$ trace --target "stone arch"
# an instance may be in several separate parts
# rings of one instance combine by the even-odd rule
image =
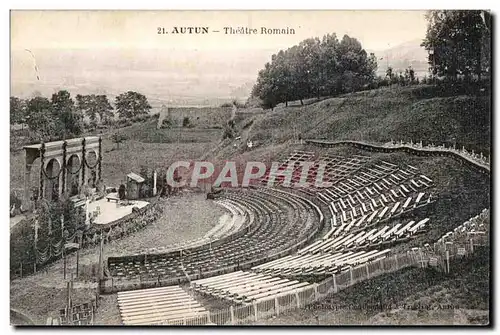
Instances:
[[[27,190],[28,192],[28,196],[30,200],[38,200],[40,196],[39,192],[40,182],[41,157],[37,157],[31,161],[30,162],[30,171],[28,185],[29,189]]]
[[[85,155],[85,168],[88,172],[86,175],[86,182],[89,187],[94,188],[96,187],[97,178],[98,158],[98,154],[94,149],[90,149]]]
[[[44,172],[45,184],[44,195],[45,199],[50,200],[58,200],[60,192],[59,188],[60,186],[60,174],[62,167],[59,159],[55,158],[50,158],[45,164],[44,168],[45,174]]]
[[[65,193],[69,195],[69,196],[73,196],[79,194],[80,190],[80,183],[82,167],[82,162],[79,154],[71,154],[66,161],[66,172]]]
[[[70,190],[72,181],[68,182],[68,171],[75,172],[76,167],[80,164],[77,176],[72,175],[69,179],[74,179],[79,177],[79,188],[81,193],[81,186],[87,184],[90,175],[92,179],[92,184],[98,184],[101,177],[101,165],[100,160],[102,153],[102,141],[100,137],[92,136],[82,138],[76,138],[63,141],[59,141],[27,145],[23,147],[25,151],[24,182],[24,205],[26,209],[31,209],[33,205],[33,190],[36,190],[37,199],[42,199],[53,200],[56,189],[58,192],[55,197],[59,198],[61,194],[70,192],[74,194],[75,192]],[[79,158],[72,158],[73,155]]]

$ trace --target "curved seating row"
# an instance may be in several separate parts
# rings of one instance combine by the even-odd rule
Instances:
[[[238,271],[229,274],[213,277],[192,282],[191,287],[195,292],[206,294],[238,304],[247,304],[258,303],[262,301],[304,291],[317,286],[317,284],[286,279],[250,272]]]
[[[123,324],[137,326],[144,325],[165,324],[174,323],[177,321],[185,321],[191,319],[198,319],[202,316],[208,316],[209,312],[199,303],[195,300],[179,286],[170,286],[161,288],[138,290],[126,292],[119,292],[117,297],[120,314]]]
[[[357,233],[344,234],[329,238],[324,238],[298,251],[298,254],[312,253],[341,252],[348,250],[353,250],[363,248],[374,248],[386,245],[387,246],[391,245],[398,241],[403,241],[424,229],[430,218],[426,218],[417,222],[412,220],[406,224],[385,225],[384,227],[361,231]]]
[[[196,239],[184,241],[164,247],[143,248],[131,253],[131,255],[144,255],[161,254],[195,248],[212,243],[215,240],[224,238],[236,233],[240,230],[251,225],[254,221],[254,215],[252,211],[237,202],[232,202],[227,199],[219,200],[218,203],[224,203],[224,207],[231,211],[233,221],[231,221],[227,227],[225,224],[217,226],[202,237]],[[220,228],[224,229],[221,232]]]
[[[365,163],[369,161],[369,157],[356,155],[350,156],[347,160],[346,157],[327,155],[318,158],[318,160],[313,161],[315,154],[312,152],[293,152],[288,157],[278,168],[277,171],[267,171],[260,180],[260,183],[265,186],[277,186],[282,185],[285,178],[283,172],[290,173],[290,182],[296,184],[303,182],[310,184],[310,188],[315,188],[316,179],[319,177],[322,181],[335,183],[363,167]],[[301,164],[307,162],[311,163],[307,171],[307,175],[303,177]]]
[[[253,212],[254,218],[254,223],[237,233],[241,235],[225,242],[224,239],[213,242],[210,246],[205,245],[201,247],[171,253],[123,257],[108,257],[108,268],[112,277],[117,278],[146,278],[144,279],[183,277],[231,267],[248,267],[266,261],[268,257],[294,247],[297,242],[306,238],[318,229],[319,215],[316,210],[304,199],[287,194],[272,194],[253,190],[226,192],[226,198],[243,206]]]
[[[225,207],[231,214],[230,219],[220,223],[204,235],[204,239],[213,240],[219,239],[232,234],[236,232],[241,229],[244,225],[246,220],[246,216],[244,211],[237,205],[231,201],[226,199],[214,201],[223,207]]]
[[[408,166],[406,169],[400,168],[396,165],[383,161],[374,163],[359,170],[354,174],[335,184],[330,188],[319,193],[320,196],[325,198],[329,201],[336,200],[349,194],[360,195],[357,191],[368,191],[370,195],[379,190],[387,189],[392,185],[399,184],[415,176],[418,170],[412,166]],[[370,188],[370,185],[373,189],[373,192]]]
[[[386,223],[390,220],[401,216],[418,208],[424,207],[436,201],[436,197],[431,194],[421,192],[416,196],[405,198],[399,201],[396,201],[399,199],[389,200],[385,203],[381,201],[381,205],[366,207],[366,211],[362,210],[356,211],[355,207],[348,212],[341,210],[342,219],[337,219],[337,217],[333,216],[332,228],[325,237],[336,236],[334,237],[347,233],[356,233],[363,229],[371,228],[381,224]]]
[[[381,251],[377,250],[363,251],[352,252],[354,251],[345,252],[318,254],[305,254],[301,255],[297,254],[288,256],[275,261],[259,265],[252,268],[252,271],[263,274],[284,276],[291,277],[295,276],[328,275],[339,273],[351,267],[371,261],[385,258],[391,249],[386,249]]]

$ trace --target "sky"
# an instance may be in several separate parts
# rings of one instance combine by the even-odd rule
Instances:
[[[426,27],[424,11],[361,11],[356,11],[11,11],[11,49],[66,48],[134,48],[149,49],[153,48],[170,49],[265,49],[289,47],[308,37],[322,36],[327,33],[335,32],[340,36],[347,34],[360,40],[366,49],[381,50],[424,36]],[[295,28],[296,35],[227,35],[223,33],[223,27],[276,28]],[[222,32],[202,35],[189,35],[157,34],[159,26],[171,31],[173,26],[202,26]]]
[[[21,97],[30,97],[36,94],[49,96],[61,89],[69,90],[71,94],[106,94],[113,97],[127,90],[139,91],[154,100],[152,104],[161,105],[165,101],[180,105],[192,104],[201,105],[219,104],[219,100],[246,99],[257,77],[258,72],[271,58],[272,54],[297,44],[306,38],[323,36],[328,33],[336,33],[339,39],[345,34],[358,39],[367,51],[373,52],[389,49],[409,41],[418,49],[426,30],[425,11],[363,11],[11,11],[11,94]],[[208,34],[172,34],[174,27],[208,27]],[[295,34],[281,35],[260,34],[262,26],[269,29],[294,29]],[[258,34],[225,34],[224,27],[257,29]],[[169,34],[158,34],[158,27],[166,30]],[[418,59],[425,59],[425,55],[418,55]],[[416,54],[410,49],[410,58]]]

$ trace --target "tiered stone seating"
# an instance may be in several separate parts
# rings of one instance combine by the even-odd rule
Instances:
[[[434,202],[437,198],[430,193],[420,192],[415,194],[410,193],[400,197],[392,197],[381,193],[379,198],[370,198],[366,197],[365,201],[360,203],[355,201],[351,202],[341,199],[336,203],[330,203],[333,214],[331,235],[337,236],[342,233],[354,232],[386,222],[391,219],[398,217],[417,208],[422,207]]]
[[[294,167],[293,175],[295,175],[296,171],[296,168],[298,168],[301,162],[305,162],[310,161],[314,158],[315,154],[314,152],[297,151],[290,154],[281,164],[278,168],[278,172],[285,171],[289,165]],[[269,180],[272,172],[268,170],[259,180],[262,185],[267,186]],[[276,186],[283,183],[284,177],[280,175],[275,175],[275,180],[274,185]]]
[[[420,189],[424,189],[429,187],[433,184],[431,179],[423,175],[417,175],[418,171],[414,168],[409,166],[405,169],[401,169],[390,163],[382,161],[382,162],[361,170],[330,188],[318,193],[318,196],[329,202],[337,201],[350,195],[352,199],[357,199],[360,203],[366,197],[370,198],[386,192],[391,196],[398,197],[399,194],[414,192]]]
[[[261,301],[291,294],[298,293],[311,288],[315,288],[317,284],[313,284],[306,282],[302,282],[249,272],[240,271],[232,273],[191,282],[192,289],[200,293],[207,294],[236,303],[245,304],[257,303]]]
[[[260,273],[290,277],[295,277],[335,273],[353,264],[358,264],[381,257],[385,257],[393,244],[403,242],[423,231],[429,219],[404,223],[390,224],[390,220],[435,201],[435,197],[428,189],[433,186],[433,181],[428,177],[419,173],[418,169],[409,165],[403,168],[385,161],[369,163],[367,158],[361,157],[353,165],[352,169],[345,174],[341,173],[344,162],[350,162],[349,158],[332,157],[327,156],[318,158],[332,164],[329,179],[334,186],[323,189],[314,189],[312,194],[316,194],[319,200],[328,205],[332,215],[331,228],[321,239],[302,249],[295,255],[286,257],[253,267],[252,270]]]
[[[241,229],[244,224],[246,219],[245,212],[237,205],[229,200],[223,199],[215,202],[219,203],[222,206],[228,209],[231,213],[231,218],[228,222],[224,222],[216,226],[204,235],[204,238],[210,240],[214,240],[222,238],[236,232]]]
[[[267,185],[273,172],[267,171],[260,181],[263,186],[278,186],[282,185],[285,178],[280,173],[284,171],[290,166],[292,169],[291,183],[295,185],[301,181],[301,177],[302,169],[299,164],[306,162],[311,162],[312,166],[310,167],[305,181],[306,185],[306,192],[316,192],[316,179],[320,169],[323,169],[321,181],[336,183],[346,177],[363,167],[365,163],[369,161],[369,157],[354,155],[349,157],[333,156],[326,155],[321,157],[318,161],[313,161],[314,156],[314,152],[304,152],[298,151],[291,154],[280,166],[277,173],[274,176],[274,181],[273,185]]]
[[[340,183],[349,176],[355,174],[359,170],[363,168],[369,161],[369,157],[357,155],[346,157],[324,155],[319,160],[320,164],[322,162],[326,163],[325,171],[322,180],[328,182],[335,184],[339,184]],[[313,185],[315,185],[316,174],[313,177],[307,180],[312,184],[312,190],[317,191],[324,188],[320,186],[317,188]]]
[[[332,215],[332,230],[329,235],[339,236],[342,232],[353,232],[382,223],[419,207],[424,206],[435,201],[435,197],[427,189],[433,186],[432,180],[424,175],[419,175],[417,169],[408,165],[406,169],[401,169],[390,163],[382,161],[360,171],[355,175],[335,185],[331,188],[318,192],[318,198],[329,204]]]
[[[490,216],[488,210],[484,209],[480,214],[473,217],[468,220],[452,230],[443,235],[437,242],[439,243],[454,242],[467,242],[468,239],[476,235],[480,236],[489,234],[490,226]]]
[[[297,254],[289,256],[270,262],[253,267],[251,271],[265,275],[276,275],[290,277],[318,275],[324,276],[325,275],[335,274],[345,270],[350,267],[386,257],[390,250],[389,248],[381,251],[376,250],[366,251],[329,253],[321,254]]]
[[[121,317],[124,325],[157,325],[174,323],[177,321],[184,321],[189,322],[190,319],[199,319],[204,316],[208,317],[209,312],[199,303],[195,300],[179,286],[171,286],[167,287],[123,292],[119,292],[117,298]]]
[[[162,280],[172,278],[179,278],[183,280],[188,276],[234,267],[249,266],[266,260],[270,256],[295,247],[297,242],[305,239],[318,228],[321,213],[312,207],[310,202],[295,196],[291,193],[285,193],[249,190],[245,191],[226,191],[226,197],[232,201],[239,203],[253,212],[255,218],[254,223],[241,233],[241,235],[218,244],[177,252],[162,254],[144,255],[128,257],[108,257],[108,268],[112,278],[120,278],[148,280],[157,280],[160,285]]]
[[[427,217],[419,222],[411,221],[404,225],[398,224],[392,226],[386,225],[379,228],[368,230],[363,230],[356,233],[344,234],[340,234],[334,237],[326,237],[298,251],[298,255],[309,253],[313,254],[322,253],[344,252],[348,250],[353,250],[371,247],[388,246],[398,241],[402,241],[422,230],[429,221]]]

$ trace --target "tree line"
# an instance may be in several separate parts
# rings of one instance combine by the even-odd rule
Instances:
[[[38,96],[28,99],[21,99],[14,96],[10,97],[10,124],[24,124],[28,126],[31,139],[35,141],[42,141],[56,140],[78,136],[83,132],[85,126],[94,130],[98,124],[112,124],[116,113],[121,120],[131,119],[148,115],[151,107],[146,97],[140,93],[129,91],[119,95],[115,98],[114,109],[106,95],[76,95],[75,101],[65,89],[53,94],[50,100],[46,97]],[[84,124],[85,115],[89,120],[88,124]]]
[[[259,101],[263,108],[273,108],[280,103],[287,105],[289,101],[299,100],[303,105],[303,99],[325,96],[333,96],[344,93],[392,85],[406,85],[435,83],[441,80],[462,80],[468,83],[475,81],[480,82],[484,77],[491,78],[491,16],[489,12],[476,10],[433,10],[426,13],[428,24],[426,35],[421,44],[428,52],[428,58],[430,78],[416,79],[414,70],[410,67],[398,72],[390,66],[387,70],[385,77],[376,77],[377,60],[374,54],[367,54],[358,40],[346,35],[339,41],[335,33],[318,38],[309,38],[292,47],[272,55],[271,62],[266,63],[263,69],[259,71],[256,83],[252,90],[249,101]]]
[[[309,38],[286,50],[281,50],[272,56],[271,62],[266,63],[264,68],[258,74],[257,81],[252,90],[251,97],[256,97],[260,99],[264,108],[272,108],[281,103],[298,100],[303,104],[303,99],[324,96],[330,96],[343,93],[356,91],[374,81],[377,62],[374,53],[368,54],[357,39],[344,35],[340,42],[335,33],[325,35],[322,39],[316,38]]]

